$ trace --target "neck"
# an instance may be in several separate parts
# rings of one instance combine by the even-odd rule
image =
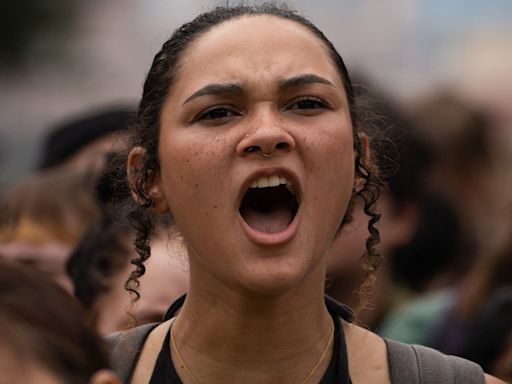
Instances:
[[[325,306],[322,287],[315,289],[308,284],[298,289],[276,295],[248,295],[229,289],[206,292],[195,287],[192,283],[185,303],[173,326],[176,344],[186,364],[200,382],[217,383],[233,382],[250,383],[299,383],[308,375],[322,355],[328,342],[332,327],[332,320]],[[330,360],[332,348],[328,348],[327,354],[313,374],[310,382],[319,382]],[[181,378],[186,380],[187,372],[179,369],[181,365],[173,353],[173,359]]]
[[[326,293],[331,297],[337,301],[345,304],[352,308],[357,308],[360,303],[359,297],[356,293],[357,289],[363,284],[363,275],[357,272],[340,275],[327,276]]]

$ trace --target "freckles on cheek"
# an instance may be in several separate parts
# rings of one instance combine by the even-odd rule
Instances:
[[[354,178],[354,158],[352,144],[348,139],[347,135],[340,139],[340,135],[332,136],[326,136],[326,140],[321,142],[316,142],[315,146],[311,148],[313,152],[312,161],[308,165],[311,171],[319,175],[324,180],[324,184],[330,199],[334,192],[343,202],[353,188]]]
[[[198,199],[195,204],[203,205],[204,201],[201,199],[211,198],[212,190],[215,186],[224,179],[226,170],[222,166],[226,161],[226,150],[221,149],[218,140],[193,140],[190,144],[176,143],[172,152],[174,156],[170,157],[168,162],[169,166],[170,194],[173,188],[182,191],[182,195],[193,196]]]
[[[310,159],[307,163],[307,167],[311,170],[318,170],[327,171],[328,169],[335,170],[345,169],[349,166],[353,166],[353,143],[346,136],[342,137],[339,135],[326,135],[320,140],[305,141],[305,147],[310,155]]]

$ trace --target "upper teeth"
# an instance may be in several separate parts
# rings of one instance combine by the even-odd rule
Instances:
[[[276,175],[272,175],[274,176],[262,176],[253,182],[252,183],[250,187],[253,188],[257,188],[276,187],[280,185],[286,185],[287,188],[293,193],[291,186],[291,183],[284,177]]]

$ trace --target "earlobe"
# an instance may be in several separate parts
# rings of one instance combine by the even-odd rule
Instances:
[[[165,196],[161,187],[161,180],[159,174],[153,174],[151,178],[151,185],[148,190],[148,195],[152,203],[151,209],[154,213],[163,214],[170,212],[168,206]]]
[[[89,384],[121,384],[121,382],[120,381],[112,371],[106,369],[102,369],[94,373],[90,380],[89,379]]]
[[[169,211],[166,199],[162,189],[160,175],[153,171],[146,171],[146,177],[141,187],[139,180],[143,177],[143,158],[145,154],[145,149],[141,147],[134,147],[130,152],[128,156],[127,167],[128,180],[132,196],[135,202],[139,205],[145,204],[145,200],[149,199],[151,203],[151,210],[155,213],[163,214]],[[141,196],[140,188],[142,188],[145,196]]]

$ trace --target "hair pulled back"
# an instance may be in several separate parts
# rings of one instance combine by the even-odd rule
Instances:
[[[363,199],[365,213],[370,217],[368,226],[369,236],[366,242],[367,253],[365,257],[365,266],[367,273],[367,280],[378,268],[380,261],[380,254],[376,248],[380,236],[375,226],[381,215],[375,212],[375,203],[379,195],[381,183],[374,166],[362,160],[371,157],[364,154],[359,135],[364,117],[359,108],[345,64],[333,45],[318,28],[309,21],[284,5],[277,5],[272,2],[260,5],[254,6],[241,5],[237,6],[222,6],[200,15],[177,29],[165,43],[155,57],[144,84],[142,97],[136,118],[132,128],[132,138],[131,147],[139,146],[145,150],[137,168],[132,171],[135,182],[131,191],[137,195],[137,203],[130,216],[136,230],[135,247],[140,257],[131,261],[137,268],[131,273],[125,287],[139,298],[137,290],[139,284],[138,280],[145,272],[144,262],[150,255],[149,239],[154,226],[154,218],[150,211],[152,202],[145,188],[153,176],[159,172],[158,145],[161,109],[171,88],[175,82],[180,69],[180,61],[189,46],[213,27],[233,19],[249,16],[266,15],[296,22],[305,27],[322,41],[341,78],[348,102],[354,132],[355,168],[356,177],[364,181],[361,188],[354,192],[353,199],[359,197]],[[343,222],[350,222],[350,208]]]

